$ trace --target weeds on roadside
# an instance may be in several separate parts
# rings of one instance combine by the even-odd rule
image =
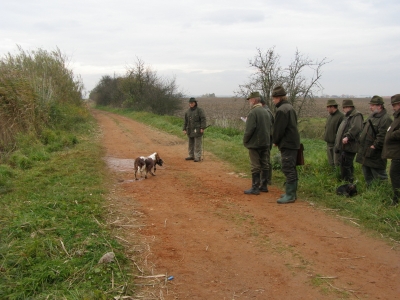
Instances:
[[[123,249],[111,236],[104,222],[104,163],[102,159],[102,151],[93,134],[93,124],[86,123],[86,127],[81,123],[81,131],[69,138],[70,134],[60,132],[43,144],[34,140],[29,142],[29,137],[19,138],[21,149],[7,157],[10,164],[0,163],[0,250],[0,299],[108,299],[128,293],[132,294],[132,280],[127,274],[131,273],[130,265],[123,253]],[[97,264],[102,255],[111,251],[116,254],[116,262],[108,264]]]

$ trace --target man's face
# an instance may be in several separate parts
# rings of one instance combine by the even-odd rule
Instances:
[[[255,101],[255,98],[250,98],[249,100],[248,98],[248,102],[250,106],[250,107],[254,105]]]
[[[327,106],[327,111],[329,114],[333,114],[337,109],[337,107],[333,106]]]
[[[377,113],[381,111],[381,106],[379,105],[374,104],[370,104],[370,111],[373,113]]]
[[[393,105],[392,103],[393,110],[397,112],[398,111],[400,110],[400,103],[394,103]]]
[[[189,106],[192,108],[195,106],[196,102],[189,102]]]
[[[346,113],[350,111],[350,109],[351,111],[353,107],[349,106],[345,106],[347,107],[343,107],[343,111]]]
[[[280,97],[272,97],[272,100],[275,106],[276,105],[280,102]]]

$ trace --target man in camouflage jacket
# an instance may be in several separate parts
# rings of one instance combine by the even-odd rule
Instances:
[[[364,123],[363,130],[360,136],[360,144],[356,159],[356,162],[362,164],[362,170],[367,186],[370,186],[374,179],[385,180],[388,178],[386,170],[388,160],[381,157],[384,140],[388,128],[392,122],[392,121],[385,108],[383,99],[379,96],[373,96],[370,102],[370,106],[371,114]]]

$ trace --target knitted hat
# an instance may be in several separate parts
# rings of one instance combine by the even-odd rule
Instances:
[[[193,97],[192,96],[189,100],[189,104],[191,102],[197,102],[195,98]]]

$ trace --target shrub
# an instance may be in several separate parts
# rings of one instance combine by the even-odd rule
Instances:
[[[9,53],[0,60],[0,129],[0,150],[9,150],[17,148],[17,137],[19,133],[28,134],[37,137],[43,129],[47,127],[68,129],[74,126],[80,119],[84,118],[86,109],[82,100],[83,85],[80,78],[75,78],[71,70],[66,67],[67,59],[58,49],[50,52],[40,49],[33,51],[25,51],[18,47],[19,53],[13,55]]]

